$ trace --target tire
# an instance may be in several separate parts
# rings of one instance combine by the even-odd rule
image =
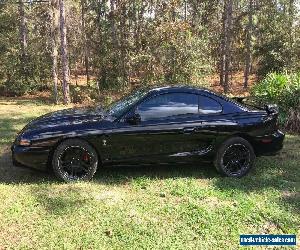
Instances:
[[[250,143],[246,140],[240,137],[232,137],[222,143],[218,150],[214,161],[214,165],[218,172],[224,176],[233,177],[241,177],[247,174],[254,165],[255,158],[255,154],[253,148]]]
[[[87,181],[91,179],[94,175],[97,169],[98,163],[98,156],[95,150],[91,145],[84,141],[79,139],[69,139],[64,141],[55,149],[52,160],[52,164],[53,170],[56,176],[61,180],[66,182],[81,181]]]

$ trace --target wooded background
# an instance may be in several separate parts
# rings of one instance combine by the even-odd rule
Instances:
[[[299,11],[300,5],[298,0],[150,0],[146,1],[136,0],[53,0],[47,1],[31,0],[11,1],[0,0],[0,90],[3,95],[20,95],[37,90],[52,89],[55,101],[59,102],[60,92],[64,103],[70,102],[69,84],[71,75],[76,80],[80,74],[86,77],[87,86],[101,90],[127,87],[133,85],[158,84],[162,83],[169,84],[187,83],[202,85],[204,77],[214,74],[219,74],[219,83],[227,94],[231,87],[231,75],[235,72],[242,72],[244,77],[242,83],[244,88],[248,87],[250,74],[254,73],[259,81],[270,72],[298,72],[300,67],[300,22]]]

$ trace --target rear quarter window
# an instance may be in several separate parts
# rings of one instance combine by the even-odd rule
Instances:
[[[202,114],[214,114],[221,113],[223,109],[222,105],[217,101],[212,98],[205,96],[200,95],[199,98],[199,113]]]

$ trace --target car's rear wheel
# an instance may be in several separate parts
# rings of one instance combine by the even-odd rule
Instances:
[[[71,139],[64,141],[58,146],[54,152],[53,156],[52,161],[53,170],[56,176],[60,179],[67,182],[78,181],[83,181],[90,180],[94,175],[97,169],[98,161],[98,157],[97,153],[93,147],[86,142],[82,140],[76,139]]]
[[[232,137],[224,142],[219,148],[214,161],[214,164],[218,172],[225,176],[232,177],[241,177],[247,174],[254,164],[255,158],[255,154],[253,149],[250,143],[246,140],[240,137]]]

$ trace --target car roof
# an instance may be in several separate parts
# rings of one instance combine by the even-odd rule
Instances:
[[[172,86],[153,86],[148,88],[150,92],[175,92],[179,91],[188,92],[198,92],[202,91],[207,92],[211,94],[215,94],[214,92],[202,87],[195,87],[183,85],[176,85]]]
[[[206,94],[216,96],[219,98],[223,99],[225,101],[230,101],[230,99],[222,94],[216,93],[215,92],[203,87],[196,87],[184,85],[175,85],[171,86],[156,86],[148,87],[148,89],[149,93],[153,93],[157,92],[161,93],[174,92],[188,92],[200,94]]]
[[[184,85],[174,85],[170,86],[150,86],[146,89],[149,91],[148,94],[152,95],[156,93],[163,93],[182,92],[186,92],[198,94],[205,94],[212,97],[213,96],[217,98],[219,99],[217,100],[222,100],[223,104],[226,103],[232,107],[233,106],[241,110],[245,110],[245,107],[224,95],[222,94],[216,93],[213,91],[203,87],[196,87]]]

